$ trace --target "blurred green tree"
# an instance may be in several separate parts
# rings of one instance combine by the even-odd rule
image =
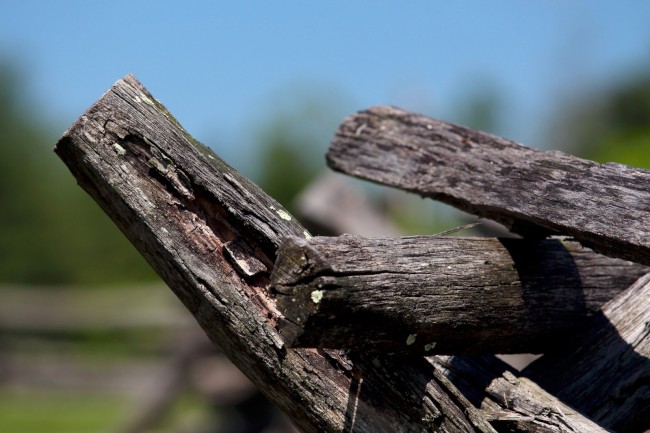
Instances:
[[[155,275],[143,259],[99,208],[75,183],[73,178],[51,150],[57,138],[50,127],[43,124],[24,96],[26,87],[19,69],[9,61],[0,59],[0,204],[0,283],[51,285],[80,285],[111,284],[155,280]]]
[[[297,194],[317,175],[326,168],[324,155],[335,130],[344,116],[339,113],[340,102],[336,102],[331,93],[317,92],[296,87],[290,92],[283,92],[282,99],[273,98],[274,106],[266,112],[260,126],[255,132],[254,140],[259,145],[258,150],[256,173],[253,178],[264,190],[290,211],[294,212],[293,201]]]
[[[581,98],[561,114],[560,127],[551,129],[564,136],[558,141],[567,150],[582,157],[602,162],[617,162],[637,167],[650,168],[650,70],[645,70],[630,79],[619,81],[609,87],[594,93],[591,97]]]
[[[503,116],[508,104],[505,97],[506,93],[495,83],[488,79],[479,77],[470,87],[459,100],[458,106],[453,114],[454,121],[462,125],[478,130],[498,135],[504,124]]]

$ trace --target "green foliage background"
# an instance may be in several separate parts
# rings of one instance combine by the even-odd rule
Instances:
[[[20,71],[10,61],[0,61],[0,282],[29,285],[108,285],[153,281],[157,278],[147,264],[91,199],[76,185],[73,178],[51,150],[62,129],[39,122],[39,114],[24,98],[25,83],[21,81]],[[650,71],[583,96],[578,95],[564,108],[560,107],[556,121],[549,128],[549,148],[561,148],[580,156],[602,162],[613,161],[640,167],[650,167]],[[337,98],[328,93],[314,93],[301,89],[259,120],[253,139],[258,145],[255,151],[257,165],[251,178],[291,211],[295,195],[321,170],[325,170],[324,153],[332,133],[345,114],[338,110]],[[467,97],[459,106],[456,117],[448,120],[499,134],[505,97],[498,89],[488,87]],[[430,217],[416,202],[412,213],[406,216],[402,205],[393,214],[406,232],[421,232],[430,226]]]
[[[63,132],[41,122],[37,110],[27,105],[23,97],[26,84],[21,81],[19,71],[7,62],[0,62],[0,282],[30,285],[62,285],[111,284],[153,280],[155,276],[143,259],[99,208],[75,183],[74,179],[52,151],[57,135]]]
[[[574,102],[561,112],[554,135],[568,152],[600,162],[616,162],[642,168],[650,168],[650,71],[646,70],[621,81],[613,83],[610,87],[598,92],[592,92],[581,97],[576,97]]]

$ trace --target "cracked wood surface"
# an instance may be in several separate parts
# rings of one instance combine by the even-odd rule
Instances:
[[[500,431],[527,433],[603,432],[608,431],[544,390],[531,380],[518,376],[518,372],[499,359],[491,355],[479,356],[437,356],[429,358],[433,365],[459,389],[475,406],[480,407],[482,415]]]
[[[619,432],[640,432],[650,429],[650,273],[641,278],[625,291],[604,305],[601,311],[584,326],[576,331],[571,339],[560,345],[558,353],[544,355],[521,372],[569,405],[587,415],[604,427]]]
[[[280,248],[270,281],[284,317],[279,328],[288,346],[329,348],[411,355],[436,354],[546,353],[555,350],[559,341],[599,310],[602,305],[627,288],[649,269],[645,266],[597,254],[575,242],[557,239],[535,241],[512,239],[417,236],[393,238],[368,238],[347,235],[340,237],[288,238]]]
[[[544,151],[525,147],[515,142],[392,107],[377,106],[348,117],[339,127],[327,153],[328,164],[335,170],[358,177],[409,191],[451,204],[467,212],[498,221],[516,233],[533,237],[544,237],[550,234],[570,235],[595,251],[608,255],[650,265],[650,226],[647,221],[650,210],[650,171],[612,163],[600,164],[555,151]]]
[[[440,432],[495,432],[471,404],[423,358],[400,359],[384,356],[353,356],[340,351],[286,348],[275,327],[280,316],[268,293],[269,277],[278,247],[285,236],[309,236],[302,226],[272,199],[190,136],[164,107],[131,75],[112,86],[62,137],[54,149],[81,185],[99,204],[186,306],[207,334],[249,378],[305,432],[417,432],[434,430]]]
[[[595,430],[585,427],[595,421],[603,430],[619,432],[639,433],[650,429],[650,388],[649,384],[650,367],[650,274],[646,274],[602,307],[600,312],[572,332],[569,338],[558,342],[557,352],[543,356],[518,373],[493,356],[431,356],[430,361],[476,406],[481,408],[483,414],[498,431],[508,424],[513,429],[505,431],[530,432],[541,426],[554,427],[548,431],[590,432]],[[509,413],[503,408],[510,408],[515,413]],[[523,420],[528,425],[520,425]]]

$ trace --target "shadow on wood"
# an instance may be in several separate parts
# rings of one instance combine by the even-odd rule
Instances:
[[[555,350],[557,343],[609,300],[622,291],[648,270],[645,266],[601,256],[571,241],[555,239],[536,241],[516,239],[472,238],[450,238],[435,236],[420,236],[393,238],[366,238],[346,235],[341,237],[287,238],[280,248],[271,279],[271,287],[275,292],[278,305],[284,316],[279,323],[282,336],[289,347],[317,347],[389,354],[431,354],[542,353]]]
[[[311,349],[294,350],[286,348],[275,328],[280,315],[268,293],[268,275],[259,264],[272,270],[277,247],[286,236],[309,236],[305,229],[275,201],[189,135],[165,108],[131,75],[119,81],[76,121],[57,143],[55,150],[82,186],[95,200],[143,255],[194,316],[206,333],[270,400],[276,404],[305,432],[341,432],[345,424],[351,382],[350,363],[345,354],[333,354],[327,357]],[[431,406],[415,407],[403,398],[390,400],[358,400],[354,432],[421,432],[421,419],[429,414]],[[386,386],[412,384],[416,388],[431,375],[431,367],[416,360],[402,362],[403,369],[381,379]],[[443,415],[440,426],[450,432],[495,432],[486,422],[465,417],[450,418]],[[429,395],[437,407],[455,407],[455,399],[444,393]],[[234,248],[226,255],[225,245],[232,241],[247,248]]]

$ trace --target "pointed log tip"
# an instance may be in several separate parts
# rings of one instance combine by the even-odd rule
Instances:
[[[131,85],[135,85],[139,87],[144,87],[142,84],[133,73],[129,73],[123,77],[114,84],[114,86],[121,82],[123,82],[127,83]]]

